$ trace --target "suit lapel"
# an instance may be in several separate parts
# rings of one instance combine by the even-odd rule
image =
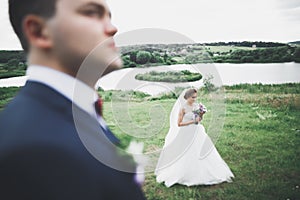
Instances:
[[[99,161],[111,167],[122,171],[131,172],[135,172],[135,167],[131,157],[124,153],[119,153],[120,149],[116,148],[114,141],[120,141],[116,138],[110,138],[105,135],[113,135],[108,128],[109,132],[105,133],[101,127],[98,121],[88,113],[80,108],[76,105],[72,103],[69,99],[65,97],[61,94],[48,86],[38,82],[28,81],[24,87],[21,92],[23,96],[24,95],[37,100],[37,104],[42,102],[45,106],[51,107],[51,110],[56,110],[56,112],[63,113],[65,119],[73,124],[76,131],[74,134],[78,134],[79,137],[82,143],[89,152]]]

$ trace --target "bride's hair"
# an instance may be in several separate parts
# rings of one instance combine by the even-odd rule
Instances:
[[[190,89],[185,92],[184,99],[186,99],[186,100],[190,97],[195,93],[197,93],[197,90],[193,88]]]

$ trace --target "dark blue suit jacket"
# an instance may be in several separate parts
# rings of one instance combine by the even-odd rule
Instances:
[[[115,148],[105,136],[97,121],[84,111],[71,103],[68,99],[49,87],[40,83],[28,81],[11,103],[0,113],[0,199],[5,200],[9,199],[36,200],[55,199],[71,200],[82,199],[86,200],[101,199],[144,199],[143,193],[134,180],[134,174],[121,171],[111,168],[110,166],[133,172],[135,167],[130,157],[119,155]]]

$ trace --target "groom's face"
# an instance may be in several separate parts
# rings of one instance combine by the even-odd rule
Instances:
[[[99,46],[96,57],[100,63],[109,63],[106,70],[111,71],[121,67],[122,63],[118,53],[118,50],[115,45],[113,38],[117,31],[117,29],[111,22],[111,14],[107,4],[104,0],[57,0],[56,7],[56,13],[47,23],[49,26],[50,33],[53,38],[53,52],[56,52],[57,57],[65,63],[69,63],[70,67],[79,66],[89,53],[97,46]],[[112,59],[114,62],[110,63]]]

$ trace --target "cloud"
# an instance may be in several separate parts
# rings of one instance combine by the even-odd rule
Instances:
[[[286,19],[288,21],[300,22],[300,1],[298,0],[287,0],[283,1],[281,0],[277,0],[277,7],[278,9],[281,13],[282,17]]]
[[[300,1],[298,0],[283,0],[285,1],[281,0],[278,0],[279,6],[283,9],[295,9],[300,7]]]
[[[294,20],[300,22],[300,5],[299,7],[290,9],[283,12],[286,14],[287,18],[294,21]]]
[[[274,41],[285,42],[299,39],[300,28],[299,24],[300,20],[300,0],[208,0],[187,0],[183,2],[182,0],[150,0],[152,1],[130,0],[123,1],[117,0],[107,0],[113,14],[113,23],[119,28],[119,34],[129,31],[146,28],[157,28],[171,30],[177,32],[186,36],[197,42],[231,41],[254,40]],[[0,30],[2,34],[0,40],[0,49],[21,49],[19,42],[9,23],[7,12],[7,0],[0,6]]]

